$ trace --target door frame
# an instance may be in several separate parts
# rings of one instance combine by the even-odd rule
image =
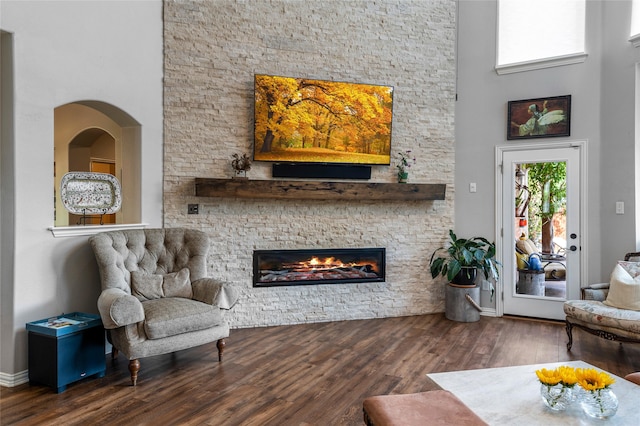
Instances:
[[[561,148],[579,148],[580,167],[579,178],[580,189],[579,211],[580,223],[579,227],[580,237],[580,245],[579,254],[580,264],[581,288],[587,273],[586,251],[582,247],[588,247],[587,222],[587,198],[588,194],[587,187],[587,169],[588,165],[587,158],[587,140],[561,142],[531,143],[504,145],[496,145],[495,154],[495,163],[496,167],[495,174],[495,229],[496,253],[497,259],[504,259],[505,254],[512,255],[513,249],[513,242],[504,243],[504,220],[503,213],[504,209],[503,178],[503,154],[507,152],[531,150],[549,150]],[[504,274],[500,274],[496,287],[496,316],[500,317],[504,315]]]

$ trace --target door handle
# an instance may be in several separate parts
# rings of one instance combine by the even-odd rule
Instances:
[[[570,251],[576,251],[577,249],[578,248],[574,245],[571,245],[569,248]]]

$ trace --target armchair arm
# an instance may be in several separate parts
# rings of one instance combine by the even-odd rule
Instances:
[[[607,289],[610,287],[610,283],[606,282],[608,283],[603,283],[591,284],[586,288],[595,289]]]
[[[592,284],[586,287],[582,288],[582,298],[585,300],[589,300],[604,301],[607,297],[609,289],[609,283],[598,283],[596,284]]]
[[[202,278],[192,282],[193,299],[212,305],[216,305],[222,309],[231,309],[237,301],[239,297],[237,290],[227,284],[219,282],[212,278]]]
[[[98,299],[98,307],[102,320],[105,329],[114,329],[123,326],[136,323],[145,320],[145,314],[141,302],[135,297],[127,293],[120,289],[114,288],[108,288],[101,293]]]

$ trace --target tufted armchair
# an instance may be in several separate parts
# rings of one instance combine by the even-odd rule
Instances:
[[[207,255],[209,248],[209,237],[201,231],[182,229],[144,229],[105,232],[92,236],[89,240],[99,267],[102,290],[98,300],[98,308],[110,342],[114,348],[111,357],[116,358],[119,350],[128,358],[132,384],[136,386],[141,358],[173,352],[216,341],[220,362],[230,327],[223,319],[221,309],[231,309],[237,300],[237,291],[207,276]]]

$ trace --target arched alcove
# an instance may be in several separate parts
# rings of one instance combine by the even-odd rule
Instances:
[[[112,164],[112,171],[122,185],[122,208],[116,215],[113,223],[122,224],[139,223],[141,215],[140,197],[141,191],[140,185],[141,133],[140,124],[128,114],[115,106],[97,101],[80,101],[63,105],[54,109],[54,196],[55,200],[54,221],[56,227],[71,226],[78,224],[74,216],[69,215],[64,207],[60,198],[60,182],[63,175],[70,171],[91,171],[92,161]]]

